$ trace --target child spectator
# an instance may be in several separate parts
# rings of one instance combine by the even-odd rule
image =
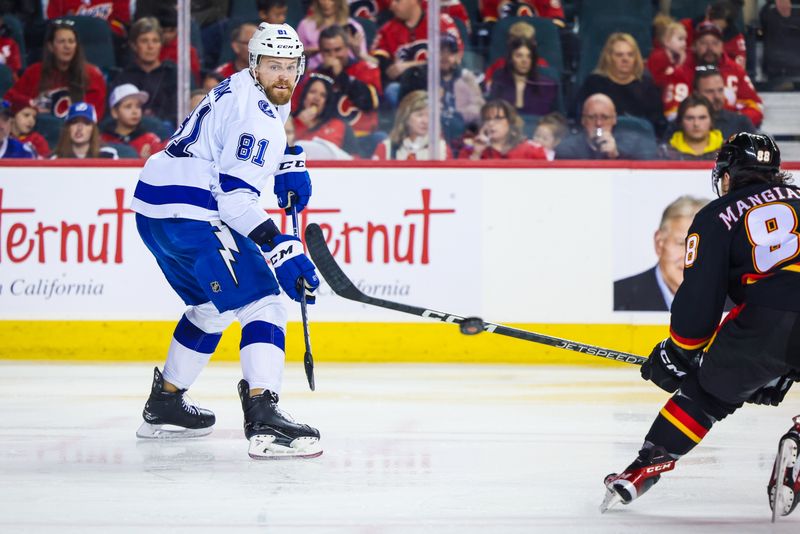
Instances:
[[[117,87],[112,91],[109,104],[111,116],[115,119],[103,127],[101,139],[107,143],[126,144],[132,147],[141,158],[146,159],[152,154],[162,149],[165,143],[154,133],[146,131],[141,125],[142,117],[142,108],[150,96],[145,92],[139,91],[137,87],[131,84],[124,84]]]
[[[532,40],[514,39],[508,49],[505,67],[495,72],[489,94],[491,99],[502,99],[508,101],[515,107],[517,112],[524,115],[543,115],[554,110],[556,105],[558,88],[557,83],[538,72],[538,55],[536,45]]]
[[[714,128],[713,117],[713,108],[710,102],[702,96],[693,94],[682,101],[678,109],[677,123],[680,127],[671,137],[667,144],[662,149],[662,153],[665,159],[676,160],[714,160],[724,141],[721,131]]]
[[[172,62],[161,62],[160,57],[162,42],[162,29],[157,19],[152,17],[145,17],[136,21],[131,28],[129,34],[129,44],[133,53],[132,60],[114,80],[112,84],[115,87],[126,83],[130,83],[148,93],[150,97],[144,109],[144,114],[154,116],[169,123],[173,128],[176,124],[177,106],[177,68]]]
[[[652,76],[655,84],[662,89],[668,84],[670,76],[674,73],[675,69],[683,65],[686,60],[687,54],[687,33],[685,28],[681,23],[675,22],[671,22],[665,27],[662,39],[658,46],[653,49],[647,61],[647,66],[648,70]]]
[[[272,24],[282,24],[286,22],[288,11],[288,0],[257,0],[257,7],[260,21]]]
[[[257,29],[256,25],[252,23],[243,23],[235,28],[231,34],[230,46],[234,53],[234,60],[219,66],[214,72],[224,79],[244,69],[249,68],[249,60],[248,43]]]
[[[551,161],[555,159],[555,149],[564,138],[568,132],[567,121],[565,117],[558,112],[554,112],[542,117],[539,122],[533,136],[533,141],[544,147],[547,159]]]
[[[26,101],[11,101],[10,107],[13,118],[11,125],[11,135],[18,140],[29,147],[40,158],[48,158],[51,153],[47,140],[39,133],[34,131],[38,110]]]
[[[12,72],[14,82],[18,79],[18,75],[21,68],[21,57],[18,43],[11,37],[9,29],[5,24],[2,16],[0,16],[0,64],[5,64]]]
[[[301,106],[293,113],[296,136],[296,140],[311,140],[319,138],[330,142],[351,154],[356,151],[356,141],[352,130],[349,125],[339,118],[336,109],[336,101],[333,95],[334,80],[327,76],[317,73],[312,73],[302,90],[300,98]]]
[[[338,25],[344,27],[352,27],[356,33],[361,35],[359,57],[367,54],[367,48],[364,30],[360,23],[349,15],[347,0],[313,0],[311,6],[309,15],[302,19],[297,28],[298,35],[304,46],[307,60],[307,68],[314,71],[322,61],[319,51],[319,41],[320,33],[326,28],[333,25]]]
[[[399,104],[395,118],[395,122],[388,138],[378,144],[372,158],[374,160],[430,160],[428,95],[425,91],[413,91],[404,97]],[[440,139],[438,153],[440,158],[452,159],[452,154],[444,139]]]
[[[74,22],[69,20],[55,20],[50,23],[46,31],[42,61],[29,66],[7,94],[7,99],[29,101],[41,112],[50,113],[60,118],[65,116],[72,103],[82,101],[92,104],[101,117],[105,111],[106,85],[103,75],[99,69],[85,60],[83,50],[74,27]]]
[[[93,105],[85,102],[78,102],[70,106],[54,152],[53,159],[65,159],[69,158],[76,159],[95,158],[118,159],[117,151],[113,147],[101,146],[99,129],[97,125],[97,116]]]
[[[11,107],[8,101],[4,100],[0,102],[0,159],[31,159],[35,157],[33,151],[20,141],[10,136],[11,132],[12,116]]]
[[[460,159],[480,160],[495,159],[521,159],[544,160],[548,158],[544,147],[537,143],[526,139],[523,130],[524,124],[513,105],[504,100],[493,100],[486,103],[481,110],[482,124],[478,134],[472,141],[472,146],[467,145],[459,155]]]
[[[177,56],[178,52],[177,29],[177,13],[175,8],[167,8],[157,19],[161,25],[162,31],[162,45],[159,58],[161,62],[169,61],[177,65],[178,61]],[[200,83],[200,60],[197,51],[194,46],[190,46],[190,68],[195,86]]]

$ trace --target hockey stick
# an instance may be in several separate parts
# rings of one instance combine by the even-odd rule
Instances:
[[[310,389],[315,391],[314,363],[311,349],[307,310],[305,283],[303,279],[299,277],[298,282],[298,291],[301,295],[301,299],[300,303],[305,347],[304,360],[304,367]],[[297,217],[297,212],[296,203],[292,202],[291,207],[291,217],[294,236],[300,239]],[[289,193],[290,197],[290,202],[293,194]]]
[[[367,295],[358,289],[337,264],[326,244],[321,228],[316,223],[310,223],[305,230],[306,245],[317,268],[335,293],[346,299],[417,316],[434,319],[443,322],[461,325],[465,321],[464,317],[452,314],[372,297]],[[483,322],[483,331],[559,348],[631,364],[640,365],[648,359],[641,356],[545,335],[493,323]]]

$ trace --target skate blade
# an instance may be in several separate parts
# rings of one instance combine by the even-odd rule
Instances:
[[[248,453],[251,458],[259,460],[270,459],[313,458],[320,456],[323,452],[319,443],[318,438],[310,437],[298,438],[291,442],[289,446],[280,445],[274,442],[276,436],[268,435],[255,435],[250,438],[250,443]]]
[[[143,439],[181,439],[199,437],[210,434],[213,430],[213,425],[209,427],[197,429],[189,429],[175,425],[159,424],[151,424],[144,421],[135,433],[137,437]]]
[[[607,489],[605,497],[603,501],[600,506],[600,513],[603,514],[611,508],[622,502],[622,497],[615,491],[611,489]]]
[[[794,466],[797,460],[798,449],[797,444],[793,439],[783,439],[779,449],[778,456],[776,460],[777,467],[776,472],[776,483],[773,489],[772,518],[773,524],[779,516],[787,516],[791,511],[794,498],[794,494],[793,490],[785,485],[786,471]]]

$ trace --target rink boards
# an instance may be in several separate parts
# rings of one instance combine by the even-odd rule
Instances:
[[[391,164],[379,166],[368,162],[331,165],[310,163],[315,194],[300,223],[320,223],[337,260],[360,289],[370,295],[502,323],[629,352],[645,353],[667,333],[667,312],[613,312],[613,281],[647,270],[657,262],[652,241],[664,207],[682,194],[711,198],[709,165],[655,163],[613,167],[602,163],[580,168],[554,164],[520,167],[512,164],[487,166]],[[0,165],[0,358],[144,360],[161,359],[183,305],[166,283],[138,236],[129,207],[139,168],[126,163]],[[465,338],[453,327],[342,300],[323,284],[317,304],[311,310],[313,351],[323,361],[427,361],[440,362],[599,363],[603,360],[488,334]],[[224,336],[216,359],[238,360],[238,326]],[[284,230],[291,233],[290,221],[274,207],[274,196],[267,190],[262,196],[264,207]],[[302,336],[292,323],[287,338],[289,359],[302,356]],[[287,301],[292,322],[299,320],[299,307]]]

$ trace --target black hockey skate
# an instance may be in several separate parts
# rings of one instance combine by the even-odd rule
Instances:
[[[150,395],[145,405],[143,412],[144,421],[136,433],[137,437],[142,438],[169,439],[195,437],[203,436],[211,433],[215,422],[215,416],[213,412],[196,406],[188,402],[185,395],[186,389],[171,393],[163,390],[164,379],[157,366],[154,370],[154,377]]]
[[[770,481],[767,488],[770,506],[772,510],[772,523],[776,520],[778,516],[785,516],[790,514],[800,502],[800,458],[797,454],[800,450],[800,415],[793,418],[794,426],[781,438]]]
[[[252,459],[309,458],[320,456],[323,452],[319,443],[320,435],[318,430],[307,425],[296,423],[279,409],[277,405],[279,399],[277,394],[267,390],[260,394],[251,397],[248,382],[243,379],[237,384],[244,414],[244,433],[250,443],[248,453]]]
[[[605,513],[609,509],[618,503],[628,504],[651,488],[659,480],[662,473],[672,470],[675,466],[675,460],[661,447],[646,447],[641,450],[636,460],[621,474],[612,473],[605,478],[606,494],[600,508],[601,513]]]

